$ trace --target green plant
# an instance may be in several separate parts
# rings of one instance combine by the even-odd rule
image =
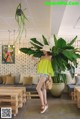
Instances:
[[[60,82],[65,82],[66,80],[66,74],[62,72],[65,72],[65,70],[69,70],[70,73],[72,77],[74,77],[75,71],[75,67],[77,67],[77,58],[80,58],[79,52],[76,52],[79,50],[73,46],[73,44],[77,38],[77,36],[70,42],[68,43],[62,38],[57,39],[55,35],[54,36],[54,42],[55,44],[51,49],[52,60],[51,58],[52,65],[54,72],[54,77],[51,78],[53,78],[53,82],[59,83]],[[31,42],[32,47],[28,48],[21,48],[20,51],[25,53],[29,55],[33,55],[35,57],[41,58],[39,57],[43,56],[43,52],[40,50],[43,46],[44,45],[49,45],[48,40],[42,35],[43,40],[43,44],[41,43],[35,38],[30,39],[30,44]]]
[[[22,10],[22,7],[20,2],[16,9],[15,18],[15,19],[18,24],[18,28],[19,32],[16,40],[19,39],[20,40],[23,32],[25,29],[25,25],[26,19],[28,22],[28,20],[24,12],[24,10]]]

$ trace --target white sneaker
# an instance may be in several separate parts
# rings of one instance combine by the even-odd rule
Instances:
[[[48,105],[47,104],[41,112],[42,113],[43,113],[48,109]]]

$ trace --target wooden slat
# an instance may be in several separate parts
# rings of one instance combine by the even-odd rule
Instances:
[[[26,89],[23,87],[0,87],[0,107],[11,107],[12,108],[12,112],[15,112],[13,113],[15,117],[18,112],[18,108],[21,108],[26,101]],[[7,102],[8,105],[6,105]]]

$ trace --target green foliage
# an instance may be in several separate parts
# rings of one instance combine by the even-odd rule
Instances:
[[[44,45],[35,39],[37,38],[31,38],[30,40],[34,43],[40,46],[42,46]]]
[[[54,38],[54,42],[56,46],[57,43],[57,39],[55,35],[53,36]]]
[[[43,41],[45,45],[49,45],[48,41],[47,40],[44,36],[45,35],[42,35]]]
[[[37,49],[41,49],[42,47],[38,45],[33,43],[34,42],[29,42]]]
[[[59,83],[60,82],[66,82],[66,74],[62,73],[66,71],[64,70],[68,70],[70,73],[73,79],[75,72],[75,67],[77,67],[77,59],[80,58],[79,52],[78,49],[76,49],[73,45],[74,41],[75,42],[77,38],[77,36],[71,41],[69,42],[71,43],[67,43],[65,39],[61,38],[57,39],[55,35],[54,34],[53,39],[55,44],[51,49],[51,53],[52,57],[51,61],[53,70],[54,70],[54,77],[51,78],[53,78],[53,82]],[[41,43],[35,38],[30,39],[31,41],[31,43],[32,47],[30,48],[22,48],[19,50],[29,55],[32,55],[32,53],[34,57],[36,57],[41,58],[39,57],[43,56],[43,52],[40,50],[43,46],[44,45],[49,45],[48,40],[42,35],[43,40],[43,44]]]
[[[69,43],[67,44],[71,46],[75,41],[76,41],[77,37],[77,36]]]

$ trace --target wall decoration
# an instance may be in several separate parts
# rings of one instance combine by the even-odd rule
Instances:
[[[2,48],[2,63],[5,64],[14,64],[15,62],[15,49],[14,45],[3,45]]]

